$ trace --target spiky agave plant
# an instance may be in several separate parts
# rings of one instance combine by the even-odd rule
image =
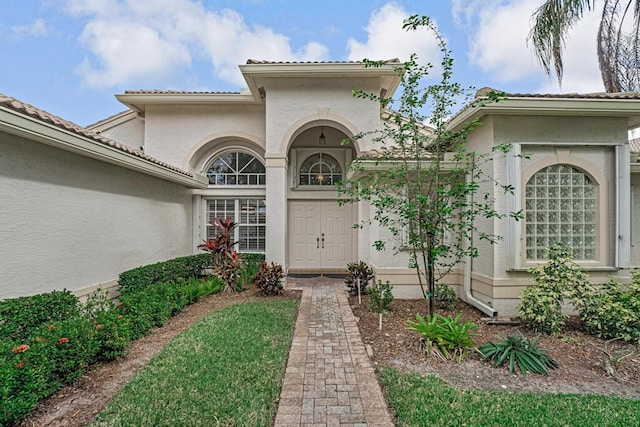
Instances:
[[[532,340],[520,335],[509,335],[502,341],[496,343],[490,342],[486,343],[478,348],[484,360],[488,360],[492,362],[493,368],[508,363],[510,373],[515,373],[518,369],[524,377],[528,371],[541,375],[548,376],[549,373],[548,369],[555,369],[559,366],[557,362],[546,353],[546,351],[539,347],[537,338]]]

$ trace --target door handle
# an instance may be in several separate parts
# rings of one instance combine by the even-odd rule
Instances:
[[[321,247],[319,246],[319,242],[320,238],[317,238],[317,248]]]
[[[321,240],[322,242],[322,249],[324,249],[324,241],[325,241],[324,237],[324,233],[321,234],[322,238]]]

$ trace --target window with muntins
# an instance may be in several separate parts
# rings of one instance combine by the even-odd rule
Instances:
[[[302,164],[299,170],[299,184],[302,186],[332,186],[342,180],[342,171],[339,163],[333,156],[323,153],[310,155]]]
[[[266,225],[265,224],[266,212],[264,199],[255,199],[248,198],[244,199],[218,199],[208,200],[207,207],[207,239],[214,239],[216,234],[215,228],[208,225],[212,223],[214,218],[219,217],[227,218],[231,217],[238,225],[235,230],[234,241],[239,241],[238,248],[238,252],[265,252]]]
[[[565,164],[557,164],[542,169],[533,175],[526,185],[525,195],[526,253],[527,260],[542,260],[547,259],[548,248],[557,243],[563,243],[573,250],[573,259],[578,260],[596,260],[596,234],[597,228],[596,187],[591,178],[575,167]]]
[[[215,158],[208,168],[206,174],[209,180],[210,185],[224,186],[231,185],[265,185],[266,179],[266,172],[264,164],[257,158],[253,155],[245,152],[237,151],[224,153]]]

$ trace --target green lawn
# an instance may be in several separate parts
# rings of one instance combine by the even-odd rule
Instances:
[[[581,426],[618,426],[623,427],[640,426],[640,401],[601,396],[568,394],[563,395],[474,391],[454,389],[435,377],[424,377],[414,374],[402,374],[390,368],[384,368],[377,373],[386,391],[392,410],[395,414],[398,426],[464,426],[469,427],[492,426]]]
[[[212,313],[177,337],[137,375],[105,409],[92,425],[101,426],[210,426],[216,425],[253,426],[271,426],[277,409],[276,400],[279,394],[298,305],[297,301],[266,300],[262,302],[241,303]]]

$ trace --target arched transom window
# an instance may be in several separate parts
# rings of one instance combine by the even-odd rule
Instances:
[[[299,170],[299,184],[303,186],[331,186],[342,180],[342,171],[339,163],[333,156],[323,153],[310,155],[302,164]]]
[[[533,175],[526,185],[526,260],[542,260],[547,258],[548,248],[557,243],[563,243],[573,250],[573,258],[577,260],[594,260],[596,256],[596,223],[597,219],[596,198],[596,187],[592,179],[583,172],[568,164],[557,164],[542,169]]]
[[[206,173],[211,185],[265,185],[266,177],[265,165],[257,158],[253,155],[245,152],[237,151],[232,152],[227,152],[216,157],[211,163]]]

